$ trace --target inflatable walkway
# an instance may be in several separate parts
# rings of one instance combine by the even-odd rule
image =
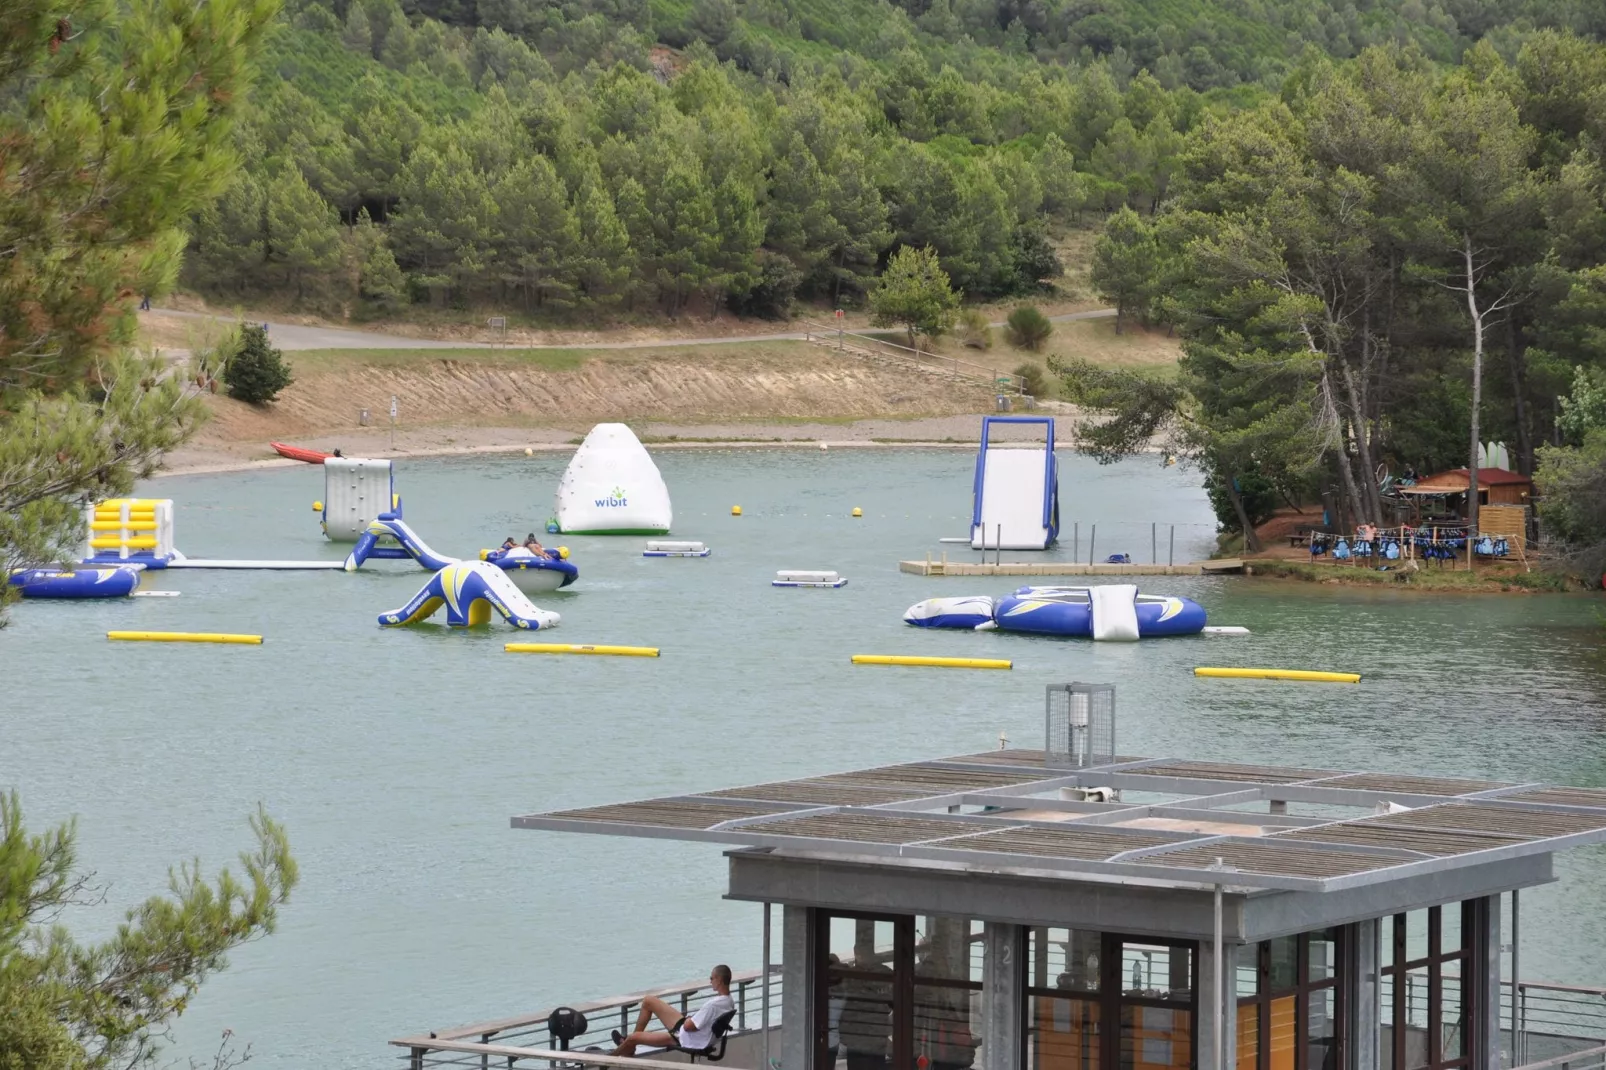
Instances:
[[[563,475],[556,496],[556,525],[559,532],[610,535],[630,534],[667,535],[673,515],[668,491],[653,460],[627,425],[614,423],[596,425],[577,449]]]
[[[1054,421],[1052,417],[984,417],[974,479],[971,544],[974,549],[1043,550],[1057,541],[1059,527],[1057,469],[1054,453]],[[1047,432],[1044,446],[1028,448],[1002,447],[990,443],[990,430],[995,424],[1042,425]]]
[[[421,539],[401,518],[388,513],[382,518],[369,522],[343,566],[346,571],[356,571],[369,559],[413,559],[426,569],[437,571],[456,563],[457,559],[438,554]]]
[[[406,606],[378,617],[380,626],[391,627],[412,624],[427,619],[445,605],[448,611],[447,624],[456,627],[474,626],[490,622],[493,611],[518,629],[533,630],[553,627],[561,620],[557,613],[540,609],[525,597],[501,569],[481,561],[451,563],[434,575]]]
[[[81,568],[74,570],[46,569],[14,569],[9,576],[9,583],[19,589],[20,597],[36,599],[81,599],[125,597],[133,594],[139,585],[143,566],[134,564],[108,568]]]
[[[928,599],[913,606],[904,614],[905,622],[916,626],[978,630],[1000,630],[1019,633],[1091,638],[1103,641],[1129,641],[1144,638],[1192,635],[1205,630],[1207,612],[1193,600],[1175,596],[1141,595],[1135,585],[1111,584],[1086,587],[1046,586],[1021,588],[1000,600],[985,596]]]

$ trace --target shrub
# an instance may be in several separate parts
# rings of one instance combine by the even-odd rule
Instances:
[[[978,309],[967,309],[960,316],[960,334],[962,342],[967,347],[985,350],[992,348],[993,338],[991,327],[985,314]]]
[[[279,392],[291,384],[293,379],[280,351],[269,343],[266,330],[262,325],[244,324],[241,328],[238,348],[226,364],[223,375],[229,397],[251,404],[262,405],[275,400]]]
[[[1036,306],[1022,305],[1011,312],[1006,321],[1006,336],[1012,345],[1035,352],[1041,348],[1053,331],[1053,324]]]
[[[1034,363],[1028,362],[1021,364],[1014,369],[1013,374],[1021,380],[1023,393],[1035,398],[1043,398],[1048,385],[1046,376],[1042,367]]]

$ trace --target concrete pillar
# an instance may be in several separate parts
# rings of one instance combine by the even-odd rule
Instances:
[[[809,908],[789,905],[782,908],[782,1012],[779,1049],[781,1066],[786,1070],[812,1070],[814,1051],[813,1023],[814,981],[813,960],[815,912]]]
[[[1224,944],[1225,985],[1223,989],[1223,1020],[1219,1022],[1215,1019],[1217,975],[1212,941],[1202,941],[1197,946],[1199,958],[1199,989],[1196,1000],[1198,1056],[1196,1062],[1198,1070],[1232,1070],[1236,1065],[1236,975],[1239,946],[1230,943]],[[1224,1050],[1218,1039],[1218,1027],[1225,1034]],[[1225,1050],[1225,1066],[1219,1066],[1219,1053]]]
[[[1500,900],[1498,895],[1473,899],[1471,957],[1467,971],[1469,983],[1475,984],[1476,992],[1463,992],[1463,998],[1470,998],[1474,1016],[1469,1023],[1468,1035],[1473,1044],[1471,1070],[1498,1070],[1501,1066],[1501,948]],[[1443,910],[1457,909],[1449,903]]]
[[[979,1028],[983,1041],[980,1070],[1022,1070],[1024,1049],[1022,1031],[1025,1018],[1025,929],[1021,926],[989,922],[984,927],[985,954],[982,999],[982,1019]]]
[[[1381,1055],[1381,997],[1380,920],[1372,919],[1350,926],[1350,953],[1344,961],[1344,968],[1339,979],[1345,1002],[1345,1015],[1342,1024],[1347,1036],[1345,1048],[1347,1059],[1345,1070],[1379,1070]]]
[[[1288,812],[1288,804],[1286,800],[1280,800],[1272,799],[1269,804],[1269,812],[1272,814],[1279,814],[1286,815]]]

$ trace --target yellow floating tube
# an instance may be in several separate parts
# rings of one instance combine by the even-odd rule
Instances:
[[[128,538],[106,536],[91,539],[90,544],[93,549],[117,549],[126,547],[132,549],[154,549],[157,545],[157,539],[153,536],[140,536]]]
[[[153,531],[157,530],[157,522],[153,519],[138,520],[132,519],[125,523],[120,520],[97,520],[92,522],[90,526],[92,531]]]
[[[511,642],[504,645],[505,652],[526,653],[595,655],[638,657],[660,657],[659,648],[649,647],[579,644],[532,643]]]
[[[851,663],[857,664],[965,668],[978,669],[1012,669],[1012,660],[946,657],[856,654],[851,656]]]
[[[261,645],[264,641],[262,635],[220,633],[159,632],[155,631],[108,631],[107,638],[114,641],[139,641],[204,643],[254,645]]]
[[[1194,674],[1199,677],[1262,679],[1272,679],[1317,682],[1358,683],[1362,676],[1357,673],[1330,672],[1303,670],[1251,668],[1195,667]]]

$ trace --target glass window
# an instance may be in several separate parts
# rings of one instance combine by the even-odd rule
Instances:
[[[1051,988],[1081,993],[1095,993],[1099,991],[1101,962],[1101,933],[1058,928],[1036,928],[1031,930],[1029,938],[1030,984],[1037,988]]]
[[[1120,1070],[1189,1070],[1192,1058],[1192,1010],[1125,1004],[1121,1008]]]
[[[829,921],[829,951],[843,967],[849,969],[861,969],[890,966],[894,952],[895,926],[893,921],[885,919],[874,920],[832,916]]]
[[[974,1021],[972,991],[966,988],[916,983],[914,987],[914,1050],[917,1066],[937,1070],[965,1070],[976,1063],[979,1041],[972,1027]]]
[[[1032,1070],[1100,1070],[1100,1004],[1095,1000],[1035,996],[1030,1001],[1031,1022],[1028,1032],[1027,1066]]]
[[[1269,943],[1270,958],[1268,984],[1270,990],[1274,992],[1286,991],[1296,988],[1298,979],[1297,961],[1298,937],[1289,936],[1272,939]]]
[[[985,947],[982,923],[976,920],[941,916],[916,918],[915,972],[917,977],[978,984],[982,984]]]
[[[1329,987],[1308,993],[1306,1026],[1307,1070],[1338,1070],[1337,1026],[1336,1017],[1336,989]]]
[[[1192,948],[1127,942],[1122,944],[1120,978],[1124,995],[1151,999],[1192,1001]]]
[[[1338,934],[1336,928],[1312,933],[1307,937],[1307,981],[1314,983],[1333,979],[1336,973]]]
[[[1459,1059],[1466,1054],[1464,1040],[1466,1025],[1463,996],[1460,977],[1444,977],[1442,981],[1440,1016],[1441,1049],[1441,1059],[1448,1062]]]

